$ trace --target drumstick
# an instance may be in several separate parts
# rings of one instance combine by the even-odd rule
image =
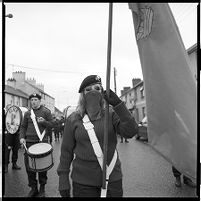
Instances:
[[[27,152],[27,148],[25,143],[23,143],[24,146]]]

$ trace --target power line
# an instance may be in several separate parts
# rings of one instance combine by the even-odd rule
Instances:
[[[56,73],[54,72],[59,73],[66,73],[77,74],[88,73],[92,73],[90,72],[84,71],[80,72],[76,71],[61,71],[49,69],[45,69],[37,68],[30,67],[18,65],[14,64],[16,65],[12,64],[6,64],[10,67],[15,68],[15,67],[18,68],[22,68],[38,71],[52,72]],[[97,72],[100,73],[104,73],[102,72]]]

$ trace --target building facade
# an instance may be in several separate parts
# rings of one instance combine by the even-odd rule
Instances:
[[[137,78],[132,80],[133,86],[132,88],[128,87],[124,87],[124,88],[121,92],[121,94],[120,99],[124,102],[126,106],[135,118],[137,122],[140,122],[146,115],[146,109],[145,92],[142,79]]]
[[[15,90],[19,90],[22,91],[28,96],[33,93],[37,93],[41,95],[41,104],[50,109],[53,114],[55,111],[55,99],[51,96],[44,92],[44,85],[40,84],[37,84],[35,79],[25,79],[25,72],[19,71],[17,71],[12,73],[12,78],[7,80],[7,85]],[[10,99],[10,97],[6,95],[5,100]],[[30,103],[28,101],[28,107],[30,107]],[[14,94],[15,96],[15,93]],[[9,103],[9,100],[8,101]]]
[[[56,106],[55,109],[55,114],[54,112],[55,117],[61,118],[63,115],[64,117],[63,112],[61,112]]]
[[[7,110],[10,106],[15,105],[19,107],[28,107],[28,98],[29,96],[25,93],[18,89],[16,89],[10,86],[6,85],[5,88],[5,108],[6,112]]]

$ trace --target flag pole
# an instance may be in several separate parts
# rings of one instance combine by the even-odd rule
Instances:
[[[109,98],[110,86],[110,78],[111,60],[111,53],[112,35],[112,19],[113,3],[109,3],[109,13],[108,30],[108,39],[107,56],[107,64],[106,81],[106,93]],[[102,189],[106,189],[106,173],[107,157],[108,139],[108,132],[109,114],[109,103],[106,102],[105,114],[104,131],[104,136],[103,153],[103,170],[102,185]]]

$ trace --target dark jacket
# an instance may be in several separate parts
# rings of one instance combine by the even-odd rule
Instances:
[[[25,138],[27,142],[39,142],[39,139],[36,131],[34,125],[30,116],[31,114],[31,110],[27,110],[29,111],[25,112],[24,117],[22,124],[20,128],[20,139],[23,138]],[[38,123],[38,126],[41,133],[41,135],[44,130],[45,129],[49,127],[50,129],[52,126],[52,118],[51,111],[45,107],[43,106],[41,106],[37,109],[33,109],[33,110],[35,114],[36,118],[39,117],[43,117],[45,120],[45,122]],[[46,133],[43,139],[43,140],[47,140],[47,133]]]
[[[63,190],[70,189],[69,177],[70,167],[72,161],[72,172],[71,176],[73,181],[81,184],[95,186],[101,186],[102,180],[102,172],[88,136],[87,132],[84,127],[81,116],[78,113],[74,112],[66,119],[61,150],[60,162],[58,167],[57,172],[59,176],[59,191]],[[138,126],[134,119],[126,107],[123,102],[114,107],[114,110],[109,110],[109,119],[111,123],[109,125],[108,146],[108,150],[107,163],[109,165],[112,159],[117,143],[117,133],[122,136],[128,138],[132,138],[137,132]],[[104,112],[101,118],[92,122],[97,137],[100,145],[103,151],[104,127]],[[113,170],[110,177],[109,181],[116,181],[122,178],[121,165],[120,161],[118,156],[117,161]]]

